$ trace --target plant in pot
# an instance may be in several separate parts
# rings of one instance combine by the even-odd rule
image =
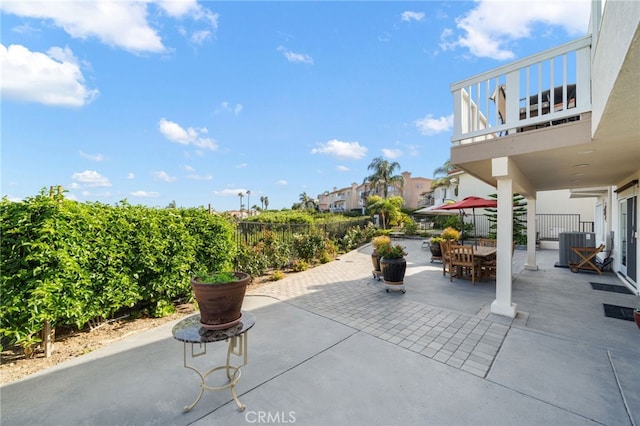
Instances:
[[[441,242],[450,241],[458,241],[461,235],[459,231],[452,227],[447,227],[441,232],[440,236],[432,237],[430,240],[430,249],[432,256],[432,262],[435,258],[442,259]]]
[[[640,328],[640,306],[636,308],[633,313],[635,323],[637,324],[638,328]]]
[[[215,272],[196,274],[191,280],[191,284],[201,315],[200,323],[203,328],[211,330],[219,330],[229,328],[239,323],[242,315],[241,309],[247,286],[252,278],[249,274],[242,272]]]
[[[371,255],[372,260],[373,270],[374,277],[378,276],[381,272],[380,259],[381,257],[378,252],[379,248],[385,245],[391,244],[391,238],[387,235],[381,235],[373,238],[372,241],[373,251]]]
[[[383,279],[386,284],[403,284],[403,281],[406,269],[406,259],[403,257],[407,254],[404,247],[399,244],[393,244],[390,243],[381,245],[378,249],[378,253],[381,257],[380,262]]]

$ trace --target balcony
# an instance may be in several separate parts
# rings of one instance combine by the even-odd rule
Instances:
[[[506,65],[451,85],[454,101],[454,133],[451,140],[454,146],[476,142],[487,141],[522,132],[579,120],[582,114],[591,111],[591,77],[590,72],[591,50],[591,35]]]

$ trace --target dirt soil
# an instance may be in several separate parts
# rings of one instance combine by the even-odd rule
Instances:
[[[178,305],[175,313],[167,317],[159,318],[120,319],[112,322],[106,322],[91,330],[88,326],[81,330],[70,328],[60,328],[56,329],[54,348],[53,353],[49,358],[45,358],[43,349],[36,350],[31,358],[26,358],[21,347],[16,346],[4,348],[0,355],[0,384],[7,384],[68,360],[88,353],[134,334],[154,328],[171,321],[193,314],[195,310],[192,304]],[[261,277],[254,280],[247,289],[249,291],[269,282],[269,277]]]

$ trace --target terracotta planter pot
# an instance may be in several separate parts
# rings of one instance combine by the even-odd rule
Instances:
[[[250,275],[242,272],[233,272],[239,280],[225,283],[204,283],[192,278],[191,285],[200,310],[201,319],[200,320],[202,327],[213,330],[217,330],[229,328],[239,323],[241,318],[241,309],[247,286],[250,280]]]
[[[640,327],[640,311],[636,310],[633,311],[633,313],[635,322],[637,325],[639,329]]]
[[[406,270],[406,258],[388,259],[383,257],[380,261],[381,268],[384,282],[387,284],[403,284],[404,277]]]

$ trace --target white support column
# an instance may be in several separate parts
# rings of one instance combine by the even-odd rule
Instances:
[[[513,180],[509,173],[510,162],[508,157],[492,158],[492,172],[497,180],[497,260],[496,283],[496,298],[491,305],[491,313],[514,318],[516,315],[516,305],[512,303],[512,262],[513,240]]]
[[[536,197],[527,197],[527,261],[524,267],[527,270],[538,270],[538,267],[536,257],[536,241],[537,237],[536,214]]]

